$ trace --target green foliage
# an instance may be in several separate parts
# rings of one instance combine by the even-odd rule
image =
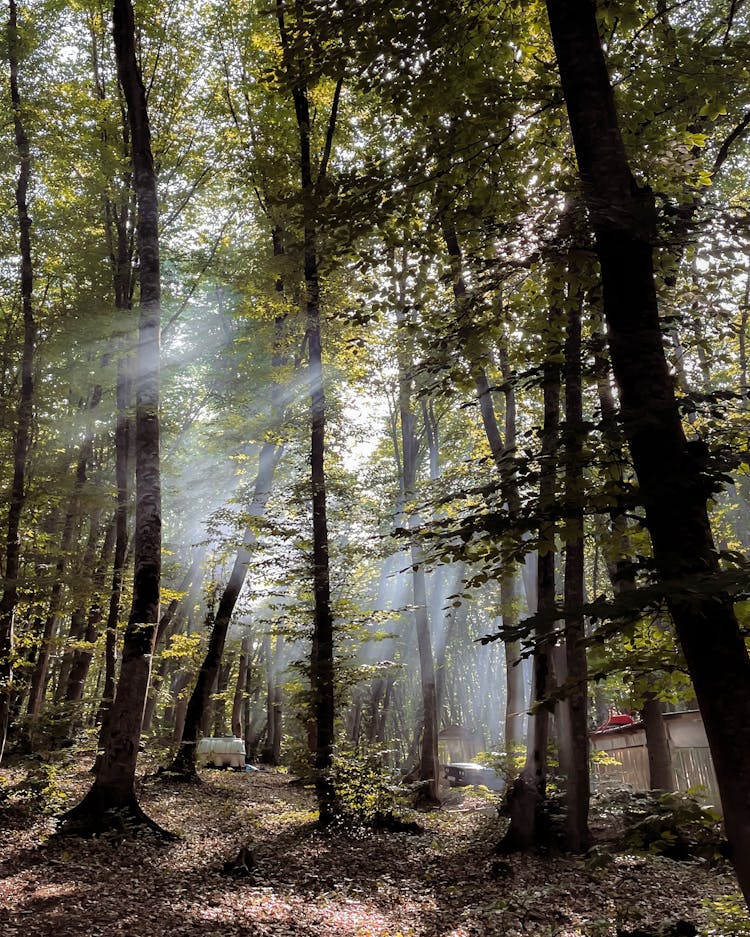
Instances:
[[[59,812],[68,795],[60,783],[64,767],[57,761],[40,760],[35,762],[25,777],[14,785],[4,786],[0,791],[0,800],[28,812],[54,814]]]
[[[730,934],[734,937],[750,937],[750,917],[743,899],[740,893],[721,896],[717,899],[703,899],[702,905],[707,923],[701,932],[706,937],[725,937]]]
[[[713,809],[704,807],[693,797],[686,793],[677,792],[661,794],[646,793],[633,795],[624,812],[625,826],[624,847],[682,861],[697,858],[714,860],[722,857],[724,843],[719,815]]]
[[[169,646],[162,651],[162,656],[169,659],[175,659],[181,661],[184,665],[193,666],[197,666],[200,662],[202,654],[202,645],[203,637],[199,632],[195,632],[189,635],[185,634],[176,634],[169,637]]]
[[[519,744],[511,749],[504,751],[478,752],[475,759],[479,763],[494,769],[497,774],[505,780],[506,785],[510,785],[513,780],[517,777],[525,764],[526,756],[526,747]]]
[[[333,776],[339,825],[345,830],[360,835],[377,824],[383,818],[392,814],[398,803],[398,774],[383,765],[388,753],[383,751],[373,751],[368,753],[340,752],[335,756],[333,764]]]

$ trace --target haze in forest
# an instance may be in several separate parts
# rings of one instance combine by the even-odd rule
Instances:
[[[499,852],[592,855],[591,798],[615,784],[667,794],[703,786],[694,810],[717,806],[741,894],[750,902],[750,663],[747,650],[749,262],[748,219],[748,11],[744,3],[476,2],[172,2],[9,2],[2,99],[0,413],[3,553],[0,610],[0,759],[11,764],[72,749],[96,760],[90,788],[58,822],[66,834],[100,834],[127,823],[169,837],[138,800],[139,748],[160,763],[163,780],[197,781],[208,738],[226,738],[238,762],[286,769],[315,790],[318,827],[335,830],[351,808],[350,777],[386,780],[422,809],[439,809],[459,771],[495,771],[506,821]],[[394,806],[366,813],[366,824],[395,823]]]

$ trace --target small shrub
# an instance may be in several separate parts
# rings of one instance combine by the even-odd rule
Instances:
[[[693,797],[685,793],[677,792],[664,794],[652,793],[632,796],[624,812],[625,825],[624,845],[628,848],[681,861],[699,858],[714,860],[721,858],[725,850],[719,815],[712,809],[703,806]]]
[[[392,770],[385,767],[383,763],[387,752],[375,751],[367,754],[339,753],[334,757],[333,772],[339,826],[355,832],[379,827],[383,828],[383,817],[393,817],[398,804],[398,777]]]
[[[67,799],[68,795],[63,789],[60,783],[60,770],[57,764],[41,761],[36,764],[22,780],[15,784],[3,788],[3,800],[11,805],[22,808],[30,813],[54,814],[58,812],[63,802]]]
[[[476,762],[494,769],[497,775],[503,778],[507,787],[519,775],[525,763],[526,757],[526,747],[519,745],[505,751],[479,752],[475,757]]]

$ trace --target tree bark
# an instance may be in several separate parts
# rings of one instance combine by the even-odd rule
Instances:
[[[505,751],[509,759],[513,759],[523,750],[524,734],[524,724],[526,716],[526,697],[520,641],[514,640],[504,640],[505,659],[506,707],[504,730]],[[504,576],[501,582],[501,605],[503,613],[503,628],[512,627],[517,623],[518,617],[517,607],[520,602],[519,574],[517,570],[514,576]]]
[[[569,275],[568,284],[565,349],[565,422],[564,447],[565,469],[565,515],[564,602],[567,610],[565,622],[565,652],[568,718],[568,745],[569,757],[566,769],[566,828],[567,848],[574,853],[583,853],[589,846],[588,818],[590,791],[589,765],[587,667],[584,618],[581,611],[584,601],[583,476],[583,437],[582,359],[581,314],[583,294],[572,287]],[[572,261],[569,253],[568,272]]]
[[[685,586],[709,580],[719,569],[706,506],[711,487],[702,475],[700,460],[687,445],[662,344],[653,269],[654,199],[650,189],[639,187],[630,170],[616,116],[615,104],[591,0],[546,0],[550,23],[578,164],[601,267],[604,302],[613,370],[620,391],[622,423],[638,479],[659,578],[667,586],[669,607],[695,689],[716,770],[733,861],[741,889],[750,907],[750,692],[750,659],[730,599],[720,592],[686,595]]]
[[[215,693],[217,697],[214,702],[213,723],[213,727],[212,736],[219,737],[226,735],[227,720],[226,715],[226,694],[229,684],[229,680],[231,664],[231,659],[228,660],[223,657],[218,669],[216,687]]]
[[[249,664],[250,646],[250,637],[246,635],[243,639],[239,660],[238,672],[233,701],[231,720],[232,735],[239,738],[246,738],[243,729],[243,715]]]
[[[104,746],[95,782],[83,801],[66,816],[66,825],[73,831],[78,826],[86,832],[121,822],[124,813],[133,821],[155,827],[138,806],[134,786],[137,756],[144,708],[149,681],[153,644],[159,617],[159,599],[161,568],[161,499],[159,445],[159,376],[160,274],[157,194],[146,95],[136,55],[134,14],[130,0],[115,0],[113,10],[113,32],[119,79],[126,101],[132,144],[133,174],[137,207],[137,241],[139,261],[139,338],[137,360],[135,441],[136,457],[136,505],[133,596],[131,610],[124,638],[121,669],[115,699],[110,711]]]
[[[59,621],[59,614],[65,587],[65,575],[71,551],[76,524],[79,519],[80,497],[87,480],[87,467],[92,454],[93,438],[89,434],[82,444],[79,451],[72,495],[64,521],[60,544],[59,556],[56,564],[55,577],[51,592],[49,605],[32,678],[27,713],[33,725],[41,713],[44,701],[44,693],[48,678],[49,664],[53,640]],[[101,388],[97,388],[99,392],[91,403],[92,408],[97,405]]]
[[[653,790],[674,791],[676,786],[668,738],[663,716],[663,705],[658,701],[657,692],[658,674],[650,673],[647,678],[648,685],[642,710],[648,755],[649,771],[649,787]],[[615,595],[634,590],[636,585],[631,563],[627,519],[618,509],[610,511],[613,546],[605,549],[605,561],[607,570]],[[615,486],[615,496],[623,487],[623,468],[624,456],[622,450],[624,444],[617,420],[617,408],[609,381],[609,363],[607,362],[606,377],[598,381],[598,388],[603,424],[603,433],[607,446],[611,480]],[[600,723],[607,719],[607,708],[602,706]]]
[[[200,584],[200,570],[207,548],[203,546],[196,552],[189,569],[184,575],[177,588],[179,595],[173,598],[160,618],[154,642],[154,653],[178,629],[184,620],[185,599],[192,601]],[[153,674],[145,707],[142,728],[143,734],[150,731],[160,687],[170,671],[170,660],[162,656],[158,671]]]
[[[13,476],[10,493],[5,552],[4,586],[0,607],[0,762],[4,753],[12,696],[15,613],[19,597],[21,522],[26,496],[27,465],[33,415],[33,375],[36,332],[33,305],[33,273],[30,232],[31,222],[28,212],[27,195],[31,172],[30,146],[23,119],[21,98],[19,90],[19,43],[16,1],[9,0],[8,49],[11,100],[15,141],[19,168],[15,195],[19,229],[20,287],[23,322],[23,346],[21,360],[21,385],[13,443]]]
[[[85,618],[84,631],[81,636],[86,643],[86,647],[77,649],[71,652],[70,665],[64,685],[61,672],[60,688],[61,698],[72,707],[82,701],[85,683],[93,657],[94,645],[99,633],[99,628],[103,617],[101,602],[107,571],[111,562],[115,536],[115,523],[113,517],[108,524],[106,529],[99,562],[92,576],[92,595],[90,599],[88,614]],[[79,723],[79,718],[73,714],[71,721],[72,727]],[[85,614],[83,605],[80,610]]]
[[[115,461],[116,496],[115,519],[115,540],[112,576],[105,632],[105,675],[97,721],[100,725],[99,750],[103,747],[108,724],[108,715],[114,700],[116,688],[117,632],[120,613],[126,559],[128,547],[128,517],[129,461],[131,433],[131,421],[128,413],[131,395],[131,386],[128,360],[120,357],[117,368],[116,391]]]
[[[317,205],[321,186],[325,181],[337,120],[342,80],[337,81],[327,125],[325,140],[316,175],[313,166],[311,131],[312,127],[305,56],[308,32],[303,4],[297,0],[293,6],[295,21],[291,36],[285,16],[286,3],[278,0],[276,6],[285,74],[291,91],[298,131],[300,195],[303,236],[303,269],[305,289],[306,336],[310,393],[311,439],[311,479],[313,542],[312,554],[314,609],[310,675],[316,727],[315,773],[320,826],[328,826],[336,815],[335,791],[331,773],[335,738],[334,627],[331,604],[325,454],[326,410],[323,373]]]
[[[419,779],[428,785],[424,799],[433,803],[439,803],[439,781],[437,691],[422,551],[414,533],[420,525],[419,515],[408,505],[416,496],[417,463],[419,447],[415,426],[416,422],[412,407],[413,381],[413,340],[407,329],[405,283],[407,274],[405,252],[401,271],[393,277],[396,290],[396,315],[398,330],[398,349],[399,413],[401,429],[402,473],[402,498],[407,514],[407,526],[412,533],[410,546],[414,613],[421,678],[422,710],[422,727],[418,774]]]
[[[549,710],[546,705],[546,699],[553,684],[552,646],[549,635],[553,627],[550,620],[536,627],[533,659],[532,702],[535,708],[530,720],[525,766],[509,792],[510,825],[501,845],[503,852],[528,851],[542,844],[546,834],[546,823],[542,812],[546,795],[549,729]],[[559,348],[559,328],[563,305],[558,303],[557,288],[553,285],[543,371],[543,403],[544,413],[540,457],[539,490],[539,527],[537,573],[537,610],[540,615],[552,615],[555,605],[555,516],[557,459],[560,395],[560,366],[555,362]]]
[[[463,350],[469,362],[476,391],[482,423],[493,460],[501,479],[503,497],[511,518],[518,517],[521,505],[515,467],[516,425],[516,408],[515,391],[509,374],[505,374],[505,441],[500,430],[492,396],[492,388],[486,370],[487,354],[468,344]],[[505,747],[509,757],[523,745],[523,728],[525,720],[525,689],[519,641],[505,641],[506,687]],[[463,272],[463,256],[457,232],[447,205],[442,204],[440,210],[442,232],[451,265],[453,291],[459,320],[469,314],[471,297]],[[520,614],[517,584],[518,571],[514,563],[508,562],[500,580],[503,628],[508,631],[518,624]],[[507,370],[504,351],[500,350],[503,372]],[[438,202],[445,202],[438,189]]]
[[[266,742],[261,753],[261,760],[265,763],[271,765],[280,765],[281,754],[283,708],[283,693],[279,680],[284,639],[281,634],[277,634],[273,643],[271,634],[267,634],[264,639],[264,645],[266,661],[266,672],[267,686],[266,699],[267,731]]]

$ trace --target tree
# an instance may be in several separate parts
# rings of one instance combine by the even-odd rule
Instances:
[[[5,565],[3,594],[0,600],[0,761],[4,750],[7,734],[12,695],[15,614],[19,596],[20,550],[20,528],[26,493],[27,465],[32,427],[34,389],[33,384],[34,354],[36,335],[33,302],[33,272],[31,242],[31,222],[28,210],[28,191],[31,173],[30,143],[25,128],[19,84],[19,68],[20,48],[17,5],[15,0],[9,0],[8,42],[10,73],[10,92],[18,167],[16,194],[17,219],[19,227],[20,287],[23,324],[23,341],[21,361],[21,380],[13,447],[13,472],[5,549]]]
[[[334,689],[334,625],[331,603],[325,459],[326,412],[323,373],[317,206],[325,183],[337,121],[343,79],[339,78],[335,85],[324,143],[315,174],[311,144],[311,115],[308,81],[310,65],[305,22],[306,8],[302,0],[295,0],[292,25],[288,22],[284,2],[277,0],[277,13],[285,76],[292,98],[298,133],[303,269],[305,292],[306,337],[310,388],[311,446],[310,452],[313,537],[312,557],[314,606],[314,621],[310,671],[316,730],[315,753],[316,786],[319,808],[319,821],[322,826],[330,824],[335,815],[335,793],[331,772],[333,760],[335,704]]]
[[[158,621],[161,565],[161,500],[159,450],[159,380],[160,276],[157,196],[146,94],[136,55],[134,14],[130,0],[115,0],[113,11],[113,31],[119,79],[127,105],[132,144],[133,174],[137,205],[137,243],[139,262],[139,339],[137,359],[135,436],[136,468],[135,564],[132,606],[124,639],[121,669],[115,699],[110,710],[102,754],[95,781],[83,801],[63,818],[65,828],[87,832],[122,823],[123,814],[133,822],[159,829],[142,811],[137,801],[134,784],[140,732],[150,674],[151,655]]]
[[[559,356],[563,310],[564,275],[559,262],[549,264],[549,325],[545,335],[545,357],[542,368],[543,410],[539,479],[539,520],[537,582],[537,611],[541,618],[535,629],[534,640],[532,695],[533,714],[530,721],[526,761],[520,776],[515,780],[509,798],[511,823],[502,842],[503,852],[527,851],[544,843],[548,825],[544,812],[547,783],[550,710],[547,703],[555,684],[552,632],[556,590],[555,585],[557,461],[561,380]]]
[[[741,889],[750,907],[750,802],[746,796],[750,780],[750,660],[729,597],[710,585],[720,568],[705,504],[714,483],[702,470],[701,454],[686,442],[662,343],[652,258],[656,218],[653,191],[639,185],[631,172],[618,123],[614,97],[599,36],[595,4],[589,0],[547,0],[547,11],[580,174],[602,275],[604,309],[613,369],[620,395],[623,428],[637,473],[658,572],[688,666],[705,725],[722,796],[727,834]],[[707,587],[697,593],[689,585],[702,582]]]
[[[406,308],[406,282],[408,278],[408,255],[404,249],[401,260],[401,269],[393,272],[398,332],[397,338],[398,376],[398,406],[401,431],[402,485],[401,499],[408,517],[407,526],[411,533],[410,551],[413,599],[421,682],[422,704],[418,778],[428,786],[424,798],[427,803],[439,804],[438,720],[436,676],[428,609],[424,556],[415,533],[420,525],[420,518],[413,504],[416,492],[419,445],[413,408],[414,371],[413,338]]]

